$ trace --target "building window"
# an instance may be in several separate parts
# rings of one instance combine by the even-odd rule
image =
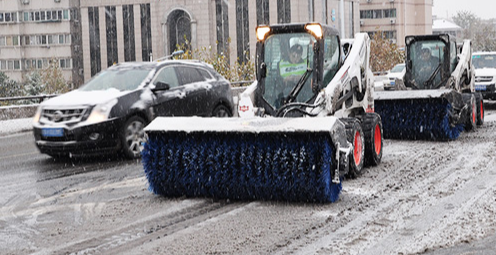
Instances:
[[[382,37],[383,39],[396,40],[397,31],[396,30],[392,30],[390,31],[382,31]],[[366,32],[368,33],[370,38],[374,38],[377,32],[375,31],[371,32]]]
[[[249,25],[248,4],[248,0],[236,0],[236,26],[237,48],[237,54],[239,63],[244,63],[248,61],[249,57]]]
[[[392,18],[396,18],[396,9],[381,9],[377,10],[364,10],[360,11],[360,19],[373,19]]]
[[[91,77],[97,73],[101,70],[100,45],[99,16],[99,12],[98,7],[89,7],[88,10],[89,27],[90,49],[90,51]]]
[[[256,2],[257,10],[256,8],[257,20],[257,25],[266,24],[264,25],[269,25],[270,21],[269,20],[269,1],[267,0],[257,0]]]
[[[124,5],[123,8],[123,22],[124,44],[124,55],[125,61],[136,61],[135,46],[134,22],[134,16],[133,5]]]
[[[105,6],[106,20],[106,27],[107,59],[107,67],[111,66],[115,63],[118,63],[118,51],[117,38],[116,15],[116,6]]]
[[[277,12],[278,18],[277,17],[278,23],[290,23],[291,21],[291,7],[290,0],[277,0],[277,8],[278,8]]]
[[[151,21],[150,8],[150,4],[141,4],[140,6],[141,24],[141,31],[142,53],[142,60],[145,61],[149,61],[150,59],[150,54],[152,53],[151,30]]]
[[[70,69],[72,65],[71,64],[71,59],[59,59],[59,67],[62,69]]]
[[[396,9],[387,9],[389,10],[384,10],[384,18],[396,18]]]
[[[169,45],[169,51],[174,52],[177,48],[177,46],[184,46],[191,50],[191,44],[186,42],[191,42],[191,24],[189,15],[185,12],[181,10],[175,10],[169,15],[167,23],[168,23]]]
[[[0,22],[16,22],[18,21],[17,16],[17,12],[8,12],[6,13],[0,13]]]
[[[7,36],[6,39],[6,46],[13,46],[13,41],[11,36]]]
[[[218,54],[222,53],[226,53],[226,57],[229,57],[229,54],[227,54],[229,51],[229,30],[228,11],[228,7],[225,1],[221,0],[216,0],[216,22],[217,40],[218,44],[217,45],[217,52]]]

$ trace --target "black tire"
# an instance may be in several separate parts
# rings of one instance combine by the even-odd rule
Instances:
[[[477,92],[473,95],[475,95],[477,108],[477,126],[482,126],[484,122],[485,109],[484,106],[483,97],[481,93],[477,93]]]
[[[364,155],[365,147],[364,138],[364,134],[360,124],[359,120],[355,118],[346,118],[342,119],[345,124],[346,131],[347,137],[347,141],[352,144],[352,150],[349,156],[349,168],[348,177],[355,178],[359,176],[363,170],[365,158]]]
[[[125,123],[122,128],[120,132],[120,136],[122,148],[122,151],[125,157],[132,159],[140,158],[141,154],[141,150],[143,149],[143,144],[146,140],[145,134],[143,129],[144,129],[146,123],[144,119],[138,116],[131,116]]]
[[[224,105],[217,105],[212,112],[212,117],[231,117],[232,115],[231,111]]]
[[[365,143],[365,166],[374,166],[378,165],[381,161],[383,152],[383,128],[381,118],[379,114],[375,113],[366,113],[362,120],[362,127],[364,135]]]
[[[464,123],[466,127],[464,127],[466,131],[475,131],[477,124],[477,113],[476,100],[474,94],[465,93],[462,95],[464,103],[468,106],[468,108],[467,115]]]

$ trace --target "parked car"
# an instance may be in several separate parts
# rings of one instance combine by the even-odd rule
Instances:
[[[89,81],[78,89],[42,102],[38,108],[33,121],[34,134],[36,145],[40,151],[53,157],[63,157],[83,155],[97,155],[102,153],[121,152],[128,158],[138,158],[145,138],[143,128],[157,116],[181,116],[228,117],[233,115],[233,99],[230,83],[218,73],[209,65],[198,61],[186,60],[168,60],[160,62],[130,62],[117,64],[97,74]]]
[[[396,84],[396,80],[403,80],[406,71],[404,62],[399,64],[395,65],[392,69],[387,72],[386,77],[383,81],[384,89],[385,90],[387,90],[394,89]]]
[[[496,100],[496,92],[495,88],[496,80],[496,52],[477,52],[472,54],[472,63],[475,69],[475,90],[482,93],[483,98]]]

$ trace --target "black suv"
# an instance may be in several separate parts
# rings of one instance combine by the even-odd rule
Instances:
[[[88,82],[78,89],[43,102],[39,106],[33,122],[35,141],[37,146],[40,151],[53,157],[68,157],[82,155],[97,155],[107,152],[122,152],[127,158],[138,158],[145,139],[143,129],[151,120],[158,116],[177,116],[230,117],[233,113],[233,99],[230,83],[213,69],[210,65],[198,61],[184,60],[167,60],[160,62],[128,62],[115,65],[97,74]]]

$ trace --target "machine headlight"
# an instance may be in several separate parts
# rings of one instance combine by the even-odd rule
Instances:
[[[97,105],[93,108],[90,114],[87,119],[87,122],[91,124],[93,123],[97,123],[102,122],[108,119],[110,112],[112,108],[118,101],[117,99],[115,99],[103,104]]]
[[[260,26],[256,28],[256,32],[257,38],[260,42],[261,41],[265,39],[266,34],[270,32],[270,28],[267,26]]]
[[[323,33],[322,28],[323,27],[319,24],[308,24],[304,27],[309,31],[312,32],[317,39],[323,38],[322,37]]]

